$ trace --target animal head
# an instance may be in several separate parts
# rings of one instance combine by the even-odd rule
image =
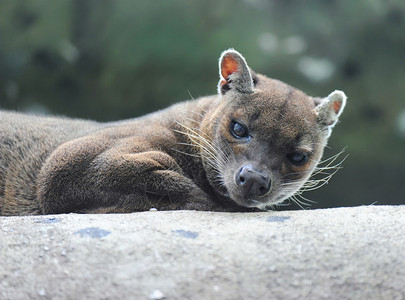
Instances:
[[[239,205],[247,207],[256,207],[262,209],[282,202],[297,193],[311,176],[320,161],[329,136],[346,104],[346,95],[341,91],[335,91],[325,98],[314,98],[284,83],[253,72],[248,66],[243,56],[232,48],[222,53],[219,62],[219,72],[218,97],[215,108],[202,120],[201,129],[206,140],[201,148],[204,165],[209,181],[218,193],[230,198]]]

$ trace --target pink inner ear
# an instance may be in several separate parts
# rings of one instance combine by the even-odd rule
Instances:
[[[222,77],[226,80],[221,82],[221,85],[226,84],[227,82],[228,77],[233,73],[237,72],[239,65],[236,59],[231,55],[228,55],[224,57],[221,64],[221,73]]]
[[[333,105],[333,109],[336,114],[338,114],[338,113],[340,110],[342,103],[343,102],[335,101],[334,101]]]

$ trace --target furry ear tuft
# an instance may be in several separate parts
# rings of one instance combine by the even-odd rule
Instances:
[[[318,116],[318,122],[322,125],[329,128],[329,135],[330,131],[337,122],[339,117],[343,111],[346,104],[346,100],[347,98],[344,92],[337,90],[333,91],[328,97],[321,100],[316,107],[315,110]]]
[[[221,54],[219,61],[219,71],[220,79],[218,85],[218,93],[223,94],[230,90],[235,90],[241,93],[246,93],[248,94],[253,93],[253,80],[248,66],[244,58],[240,53],[233,49],[228,49]]]

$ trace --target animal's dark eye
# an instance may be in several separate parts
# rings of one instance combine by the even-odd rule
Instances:
[[[303,165],[308,162],[308,156],[306,153],[297,151],[298,152],[294,152],[287,154],[287,159],[293,164],[299,166],[299,165]]]
[[[232,135],[236,138],[245,138],[249,136],[248,134],[248,130],[245,125],[241,123],[236,121],[232,121],[230,125],[230,131]]]

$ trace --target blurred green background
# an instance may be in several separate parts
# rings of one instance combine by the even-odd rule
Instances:
[[[270,1],[261,0],[225,1],[208,0],[200,1],[175,0],[169,1],[91,0],[25,1],[0,1],[0,108],[62,115],[106,121],[134,117],[165,107],[178,101],[215,93],[218,79],[217,60],[222,50],[232,47],[243,53],[249,64],[255,71],[282,80],[314,96],[326,96],[335,89],[345,90],[349,101],[340,123],[335,128],[324,157],[332,156],[347,147],[345,153],[349,155],[338,172],[327,185],[303,196],[318,202],[311,207],[326,207],[379,204],[404,204],[405,166],[405,1],[357,0],[300,1],[296,0]]]

